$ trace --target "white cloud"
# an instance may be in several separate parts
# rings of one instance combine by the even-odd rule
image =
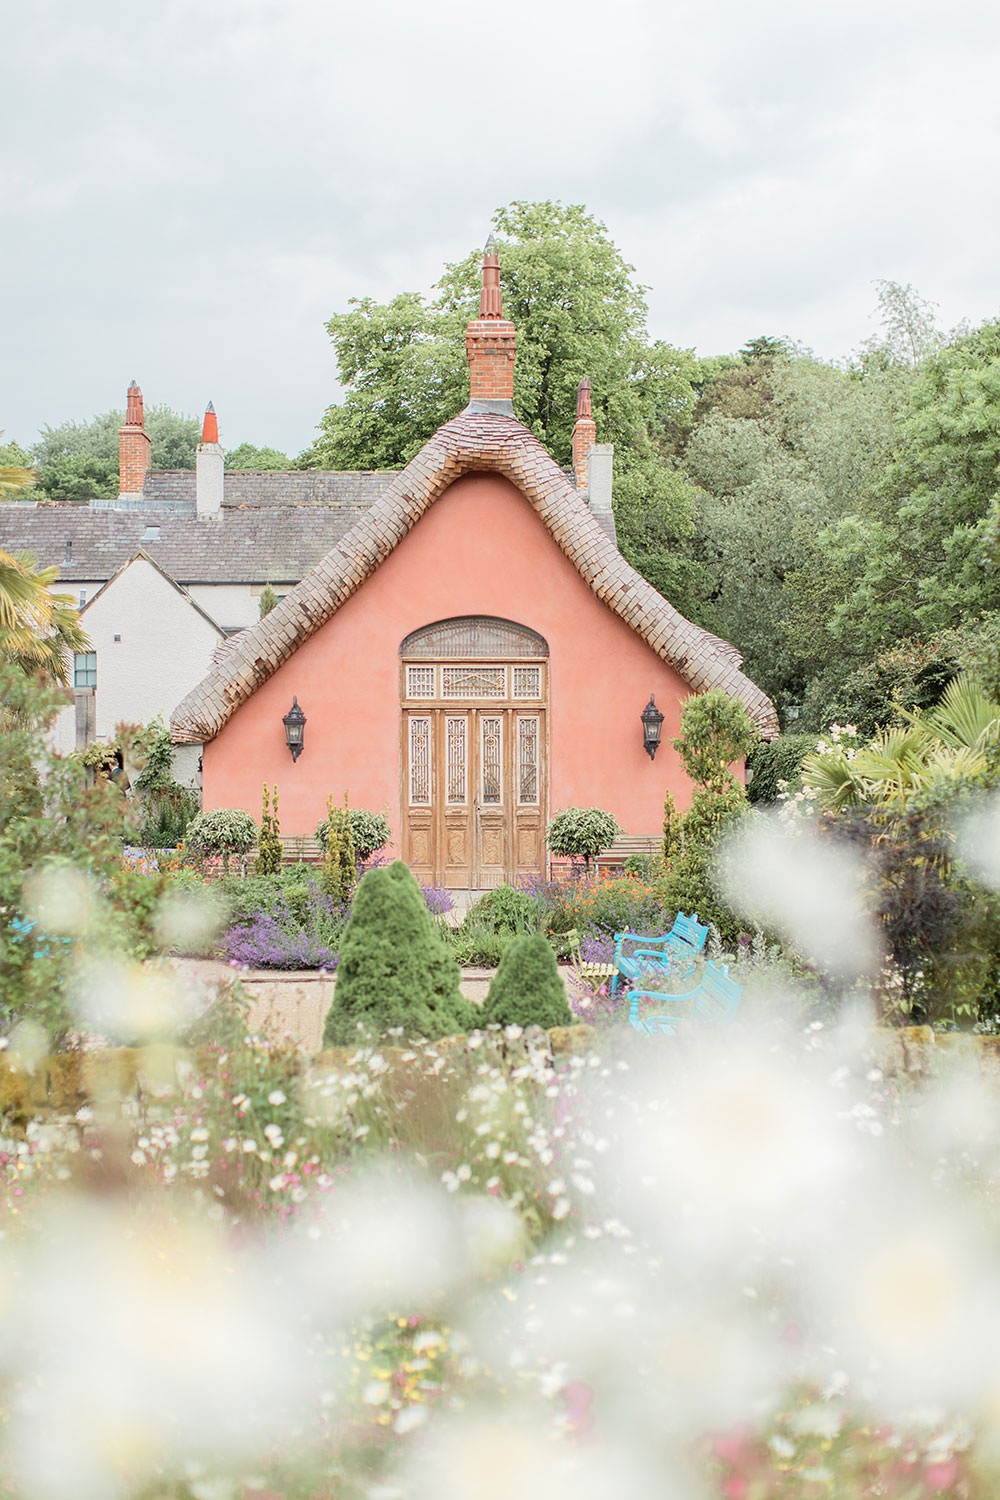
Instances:
[[[443,266],[482,240],[492,210],[515,197],[582,201],[605,222],[650,290],[653,333],[706,352],[733,349],[758,332],[785,333],[835,358],[870,334],[874,278],[908,280],[941,304],[944,322],[995,315],[998,212],[991,182],[1000,115],[995,85],[1000,15],[986,0],[962,0],[948,9],[894,0],[802,4],[626,0],[612,11],[593,0],[510,0],[500,11],[455,0],[374,0],[364,7],[318,0],[223,0],[207,9],[188,0],[132,11],[52,0],[9,17],[4,41],[9,67],[0,167],[12,220],[1,306],[9,362],[17,371],[0,415],[9,436],[28,442],[42,423],[84,417],[118,403],[134,374],[151,400],[191,411],[214,399],[231,444],[245,439],[300,449],[335,391],[333,362],[322,323],[351,296],[429,288]]]

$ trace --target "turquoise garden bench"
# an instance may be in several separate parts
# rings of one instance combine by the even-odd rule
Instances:
[[[634,988],[629,993],[629,1021],[632,1028],[644,1035],[676,1035],[680,1025],[693,1020],[715,1025],[731,1021],[738,1009],[743,987],[730,978],[727,966],[708,961],[694,986],[683,993],[673,994]],[[640,1003],[644,999],[654,1001],[665,1008],[658,1013],[643,1017],[639,1015]]]
[[[695,962],[703,952],[708,934],[708,926],[699,922],[697,912],[692,917],[679,912],[669,932],[659,938],[626,932],[616,934],[610,994],[613,998],[617,993],[619,982],[624,979],[633,984],[651,978],[664,978],[676,967],[686,968]]]

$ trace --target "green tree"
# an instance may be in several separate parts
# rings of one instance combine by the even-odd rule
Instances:
[[[279,450],[269,447],[257,447],[249,443],[243,443],[226,454],[225,462],[227,470],[274,471],[290,470],[293,466],[289,457]]]
[[[837,613],[857,578],[859,562],[870,542],[869,507],[892,458],[908,372],[874,370],[869,374],[839,370],[806,356],[777,354],[736,367],[753,375],[760,398],[741,412],[733,403],[704,406],[682,454],[683,470],[699,488],[694,539],[682,544],[698,565],[691,575],[700,593],[690,611],[696,620],[739,647],[747,670],[780,704],[801,704],[808,682],[834,660],[847,672],[864,657],[861,643],[842,640]]]
[[[405,1037],[437,1038],[466,1030],[473,1020],[472,1006],[461,997],[459,965],[427,909],[420,889],[410,870],[399,860],[390,865],[369,870],[360,881],[341,942],[334,1000],[325,1022],[324,1039],[327,1045],[353,1045],[362,1034],[375,1039],[398,1027]]]
[[[79,758],[58,756],[49,748],[46,732],[66,695],[0,661],[0,1017],[0,1033],[26,1017],[41,1023],[56,1042],[71,1025],[69,975],[78,955],[64,931],[46,931],[28,909],[26,894],[34,875],[50,870],[68,874],[85,908],[92,896],[96,910],[98,893],[108,889],[121,862],[121,798],[107,780],[90,776]],[[73,935],[95,936],[103,925],[87,923],[83,909]]]
[[[492,221],[499,238],[504,311],[517,328],[514,410],[563,466],[569,465],[578,383],[589,375],[599,438],[615,444],[615,507],[623,553],[684,605],[690,595],[689,565],[675,543],[692,531],[694,494],[690,485],[671,471],[672,453],[691,420],[704,371],[693,354],[647,338],[645,293],[602,224],[580,206],[517,201],[498,211]],[[330,319],[327,328],[335,344],[344,400],[326,411],[312,456],[317,465],[339,468],[381,468],[402,466],[468,399],[464,328],[477,311],[481,277],[481,250],[445,268],[432,303],[415,293],[401,293],[384,305],[364,298]]]
[[[734,762],[744,759],[758,741],[758,731],[741,706],[717,689],[688,698],[681,711],[681,736],[672,742],[696,787],[689,809],[680,817],[669,791],[664,804],[664,857],[666,872],[659,890],[665,909],[698,914],[702,921],[714,923],[726,941],[734,940],[740,928],[739,921],[718,895],[714,864],[723,838],[749,811],[748,795],[729,769]]]
[[[58,577],[58,568],[38,568],[36,560],[30,553],[11,554],[0,550],[0,659],[28,674],[43,677],[54,683],[68,685],[72,653],[90,649],[89,637],[79,624],[75,601],[71,596],[55,592],[53,587]]]
[[[536,1026],[547,1028],[570,1025],[573,1018],[551,945],[541,933],[516,935],[503,953],[483,1008],[483,1023],[504,1026]]]
[[[188,826],[186,840],[191,849],[204,857],[222,857],[224,874],[228,871],[229,858],[233,855],[246,855],[254,848],[258,837],[257,826],[250,814],[241,809],[216,808],[199,813]]]
[[[945,341],[936,321],[936,305],[921,297],[913,286],[879,278],[875,282],[881,333],[862,344],[861,359],[863,364],[898,364],[916,368],[925,357],[933,353]]]
[[[265,782],[262,791],[262,810],[256,873],[261,876],[278,874],[281,868],[283,855],[278,812],[278,790],[276,785],[270,790]]]
[[[956,337],[923,360],[912,382],[899,433],[897,456],[888,468],[861,539],[854,578],[834,621],[840,639],[860,642],[867,655],[908,636],[932,634],[1000,606],[1000,320]]]
[[[582,808],[570,807],[557,812],[547,827],[546,842],[550,851],[560,857],[583,858],[587,871],[594,858],[610,846],[623,831],[611,814],[600,808]]]
[[[31,467],[31,455],[15,442],[0,445],[0,500],[28,498],[24,493],[25,489],[35,483],[36,477]]]
[[[327,801],[327,816],[324,821],[326,832],[323,842],[324,854],[320,872],[320,885],[325,894],[342,903],[349,902],[357,877],[357,864],[350,813],[345,795],[343,807],[337,808],[331,795]]]
[[[92,498],[110,498],[118,493],[118,432],[125,419],[125,411],[113,410],[98,415],[87,422],[67,421],[55,427],[46,426],[30,451],[44,498],[65,503],[85,503]],[[151,467],[164,469],[193,469],[201,428],[198,419],[179,414],[164,406],[153,406],[145,410],[145,426],[151,440]]]
[[[688,698],[682,707],[680,716],[681,736],[671,741],[688,774],[696,784],[710,791],[723,791],[737,784],[730,768],[732,764],[743,761],[760,740],[759,732],[741,705],[721,690],[715,689]]]

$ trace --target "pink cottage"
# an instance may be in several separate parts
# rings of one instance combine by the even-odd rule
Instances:
[[[610,450],[595,446],[588,381],[581,386],[574,443],[575,485],[512,412],[515,327],[503,318],[497,257],[491,242],[484,258],[480,316],[467,326],[470,404],[438,431],[341,540],[265,618],[228,642],[208,676],[182,701],[171,721],[176,743],[203,743],[203,805],[259,811],[262,783],[278,784],[283,836],[311,838],[329,797],[387,815],[397,851],[421,880],[454,888],[485,888],[547,871],[546,822],[567,806],[599,806],[613,813],[635,847],[657,840],[667,788],[683,810],[692,789],[673,747],[682,703],[692,693],[719,687],[741,702],[767,738],[778,733],[773,704],[742,672],[737,650],[686,620],[628,565],[615,546],[609,501],[597,498]],[[651,702],[664,715],[660,747],[651,755],[641,716]],[[297,712],[304,714],[301,752],[288,744]]]

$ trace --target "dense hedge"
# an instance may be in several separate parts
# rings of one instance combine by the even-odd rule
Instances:
[[[551,946],[540,933],[516,936],[504,953],[489,990],[482,1014],[483,1023],[504,1025],[554,1027],[572,1024],[573,1018]]]
[[[432,1039],[468,1030],[476,1017],[472,1006],[460,995],[460,968],[427,908],[419,886],[405,863],[400,861],[368,871],[358,886],[350,916],[341,941],[337,988],[325,1025],[324,1038],[327,1045],[348,1045],[359,1039],[359,1030],[372,1037],[381,1037],[395,1027],[408,1037],[420,1036]]]

